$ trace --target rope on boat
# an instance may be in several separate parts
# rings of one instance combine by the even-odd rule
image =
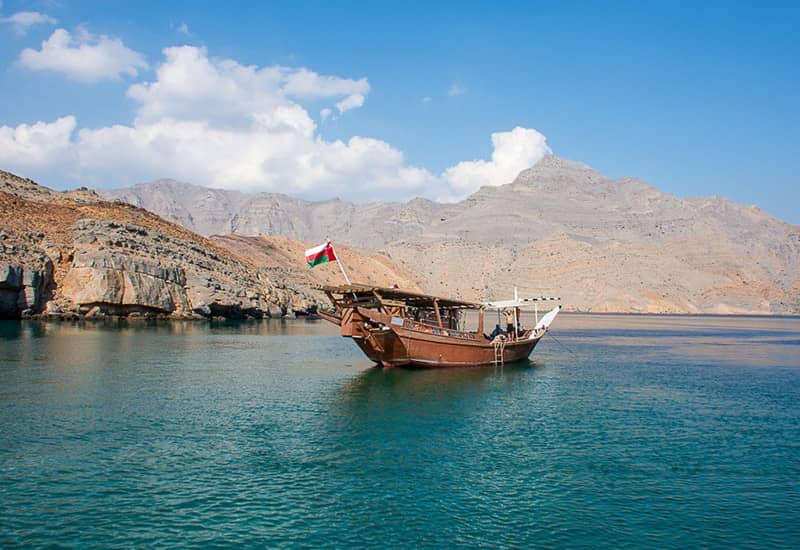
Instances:
[[[546,331],[546,334],[550,336],[564,349],[572,355],[576,357],[577,357],[577,354],[576,354],[570,349],[560,342],[550,331]]]

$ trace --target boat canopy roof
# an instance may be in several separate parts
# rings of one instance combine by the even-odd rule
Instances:
[[[437,303],[439,308],[482,309],[483,304],[428,295],[390,287],[381,287],[357,284],[335,286],[322,286],[321,289],[330,295],[341,295],[340,301],[349,302],[368,307],[370,302],[375,301],[383,305],[400,305],[408,307],[425,308],[434,308]]]
[[[541,296],[537,297],[521,298],[488,302],[481,304],[487,309],[496,309],[517,308],[521,308],[527,306],[532,306],[539,302],[550,301],[559,301],[561,297],[551,297]]]

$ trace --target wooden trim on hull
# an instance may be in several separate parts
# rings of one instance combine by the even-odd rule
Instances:
[[[463,367],[496,365],[494,346],[486,340],[471,342],[453,341],[448,338],[393,327],[389,330],[379,329],[370,330],[367,337],[352,338],[368,358],[386,367],[410,366],[423,367]],[[533,339],[507,343],[503,348],[502,362],[513,362],[527,358],[538,343],[541,337]]]

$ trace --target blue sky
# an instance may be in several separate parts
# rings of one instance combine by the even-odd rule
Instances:
[[[115,186],[164,176],[223,187],[289,192],[298,196],[400,199],[419,194],[436,198],[460,198],[483,183],[500,184],[547,151],[587,163],[610,177],[635,176],[678,196],[721,195],[743,204],[754,204],[792,223],[800,224],[798,170],[800,121],[799,2],[506,2],[374,3],[338,2],[19,2],[4,0],[0,28],[0,149],[0,165],[58,188],[80,185]],[[95,72],[81,72],[82,50],[117,48],[105,64],[95,58]],[[194,71],[209,66],[206,95],[198,94]],[[15,24],[19,12],[36,12],[47,19],[31,24]],[[41,45],[59,29],[64,32],[46,53]],[[278,84],[263,74],[275,67],[283,67]],[[212,96],[215,89],[228,90],[227,101]],[[164,48],[190,46],[167,55]],[[169,76],[187,73],[180,82]]]

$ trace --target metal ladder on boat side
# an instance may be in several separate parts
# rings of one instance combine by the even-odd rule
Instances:
[[[504,355],[505,339],[497,338],[492,341],[494,356],[493,362],[495,366],[502,366],[504,363]]]

